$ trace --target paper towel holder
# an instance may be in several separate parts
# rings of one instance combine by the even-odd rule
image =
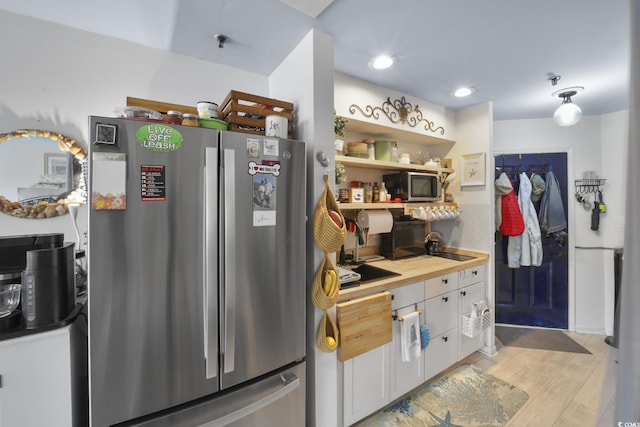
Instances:
[[[399,316],[397,313],[397,310],[394,310],[392,315],[392,319],[395,320],[402,322],[404,321],[404,320],[403,316]],[[416,311],[419,315],[422,314],[422,311],[418,309],[418,305],[414,303],[415,313]]]

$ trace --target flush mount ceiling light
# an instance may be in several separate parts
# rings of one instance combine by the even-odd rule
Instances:
[[[461,98],[462,97],[466,97],[476,92],[476,89],[472,87],[461,87],[457,89],[451,94],[455,97]]]
[[[392,57],[388,55],[380,55],[375,57],[371,60],[369,64],[372,68],[380,70],[385,69],[390,67],[395,63],[395,59]]]
[[[576,124],[580,120],[582,113],[580,107],[573,103],[571,98],[584,90],[584,87],[579,86],[575,86],[562,89],[551,94],[554,97],[558,97],[562,98],[562,103],[556,110],[553,117],[555,123],[560,126],[571,126]]]
[[[573,103],[571,97],[575,96],[583,91],[585,87],[579,86],[574,86],[558,90],[552,93],[552,97],[558,97],[562,98],[562,104],[555,110],[553,117],[555,123],[559,126],[571,126],[576,124],[580,120],[582,113],[580,107]],[[552,73],[547,73],[548,79],[555,87],[562,76]]]

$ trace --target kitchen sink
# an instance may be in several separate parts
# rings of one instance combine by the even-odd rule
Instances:
[[[398,276],[401,274],[387,270],[367,264],[363,264],[351,270],[361,275],[361,279],[356,283],[362,284],[371,282],[389,277]]]
[[[458,261],[465,261],[469,260],[476,259],[476,257],[472,256],[449,252],[439,252],[431,255],[434,256],[453,260]]]

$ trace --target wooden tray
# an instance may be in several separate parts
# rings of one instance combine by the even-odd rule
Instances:
[[[183,113],[189,113],[198,115],[197,108],[192,106],[188,106],[145,99],[130,97],[126,97],[126,105],[131,106],[147,108],[161,113],[166,116],[167,111],[175,110],[173,111],[179,111]]]
[[[337,322],[340,333],[340,341],[338,351],[338,360],[344,361],[392,341],[392,315],[391,294],[385,291],[374,295],[349,301],[336,305]]]
[[[294,106],[292,103],[231,90],[221,104],[219,110],[219,114],[220,118],[228,123],[230,130],[235,131],[260,135],[265,135],[265,117],[268,115],[278,115],[287,118],[288,124],[288,138],[293,139],[293,114]]]

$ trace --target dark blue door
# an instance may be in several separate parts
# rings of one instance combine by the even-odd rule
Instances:
[[[540,267],[529,267],[509,268],[507,261],[507,248],[508,238],[497,231],[495,237],[496,305],[496,323],[568,329],[568,234],[566,230],[548,235],[542,232],[543,261]],[[558,179],[566,219],[567,213],[567,153],[539,153],[537,154],[515,154],[495,156],[496,179],[503,170],[509,175],[517,194],[519,186],[519,174],[525,172],[530,177],[534,172],[545,178],[547,171],[552,171]],[[533,203],[537,213],[540,208],[540,201]]]

